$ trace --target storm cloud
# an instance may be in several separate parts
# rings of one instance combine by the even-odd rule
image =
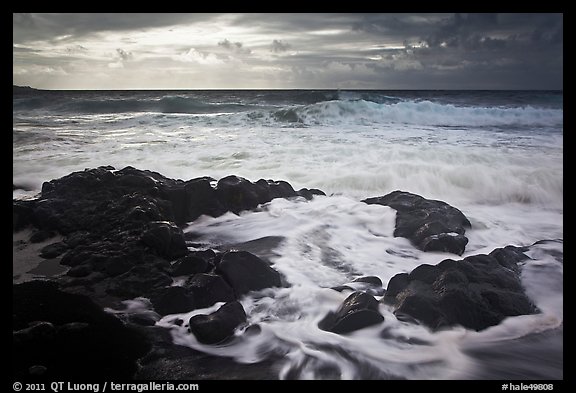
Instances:
[[[390,14],[318,14],[277,14],[13,14],[13,78],[15,84],[57,89],[202,88],[361,88],[384,89],[563,89],[563,15],[548,13],[517,14],[441,13],[419,14],[402,13]]]

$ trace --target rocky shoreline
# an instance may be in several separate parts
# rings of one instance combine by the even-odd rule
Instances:
[[[195,237],[182,231],[184,225],[203,215],[217,217],[227,212],[240,213],[277,198],[303,198],[307,200],[326,194],[316,189],[295,190],[286,181],[260,180],[254,182],[235,176],[228,176],[219,180],[205,177],[184,181],[167,178],[156,172],[128,167],[120,170],[107,166],[76,172],[45,183],[37,200],[13,200],[13,233],[32,229],[28,242],[33,243],[57,239],[40,249],[40,257],[57,261],[67,269],[65,273],[44,281],[38,280],[13,285],[13,375],[21,379],[78,376],[148,379],[275,379],[279,377],[272,358],[256,364],[239,364],[230,359],[217,357],[172,344],[169,331],[154,324],[163,316],[222,304],[208,315],[195,315],[187,321],[180,321],[199,342],[211,345],[231,340],[238,328],[244,328],[244,334],[258,334],[258,325],[246,326],[247,318],[239,299],[248,292],[289,285],[268,261],[247,250],[188,250]],[[474,330],[481,330],[499,323],[508,316],[531,314],[539,311],[521,287],[519,264],[527,258],[528,247],[515,247],[511,245],[482,255],[469,256],[461,260],[447,259],[436,265],[420,265],[411,272],[397,274],[385,285],[376,277],[362,277],[346,288],[354,290],[336,311],[325,316],[318,327],[340,335],[383,322],[378,301],[393,309],[397,318],[437,329],[459,325]],[[464,233],[471,223],[460,210],[441,201],[435,201],[402,191],[395,191],[387,195],[366,199],[364,203],[385,205],[397,210],[395,236],[407,237],[421,251],[441,251],[462,255],[468,241]],[[135,298],[149,299],[150,312],[143,314],[105,312],[105,308],[121,309],[125,302]],[[76,361],[83,353],[90,353],[90,360]],[[181,285],[173,285],[176,278],[183,279]]]

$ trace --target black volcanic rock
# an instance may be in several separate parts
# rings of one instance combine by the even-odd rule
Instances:
[[[92,292],[124,299],[147,295],[171,283],[169,275],[188,275],[213,271],[215,263],[219,260],[214,253],[203,255],[189,252],[180,226],[203,215],[218,216],[228,211],[238,213],[246,209],[251,209],[278,197],[294,197],[298,195],[287,182],[262,179],[254,183],[236,176],[229,176],[217,181],[206,176],[186,181],[168,178],[156,172],[128,167],[118,170],[108,165],[77,172],[44,183],[39,198],[31,200],[14,200],[13,205],[13,231],[32,226],[40,234],[59,234],[65,236],[61,243],[45,247],[42,255],[47,258],[62,256],[60,263],[73,268],[61,279],[70,291],[86,294]],[[268,286],[278,284],[269,278],[262,284]],[[252,283],[249,288],[263,287]],[[176,260],[173,266],[165,263]],[[43,235],[37,235],[34,240],[41,239]],[[257,273],[267,269],[256,269]],[[275,273],[271,269],[268,275]]]
[[[40,256],[47,259],[51,259],[56,257],[60,255],[65,252],[68,248],[68,246],[63,242],[58,242],[47,245],[40,250]]]
[[[210,271],[213,266],[206,260],[202,258],[196,256],[189,254],[177,260],[172,266],[172,270],[171,274],[174,276],[178,276],[189,275],[199,273],[204,273]]]
[[[313,189],[303,188],[299,190],[298,189],[297,194],[302,197],[303,197],[308,200],[311,200],[316,195],[326,196],[326,194],[322,191],[318,189]]]
[[[145,355],[150,348],[149,342],[140,332],[127,327],[116,317],[104,311],[87,297],[63,292],[53,283],[42,281],[33,281],[13,286],[13,349],[12,358],[13,376],[18,379],[30,378],[30,370],[40,367],[43,371],[42,376],[52,379],[86,378],[99,380],[109,378],[130,379],[137,370],[136,360]]]
[[[142,235],[142,242],[156,250],[158,254],[170,260],[179,257],[186,255],[188,252],[182,230],[172,223],[164,221],[155,221],[148,223],[149,227]]]
[[[55,236],[56,236],[56,232],[53,231],[39,230],[33,233],[30,237],[30,239],[29,239],[31,243],[37,243],[42,242]]]
[[[236,299],[234,291],[222,277],[217,275],[200,273],[193,276],[184,284],[188,292],[193,296],[195,308],[203,308],[208,307],[217,302],[228,302]]]
[[[246,314],[241,304],[237,301],[233,301],[225,304],[216,311],[211,314],[207,315],[202,314],[191,317],[189,321],[189,330],[196,338],[200,342],[206,344],[216,344],[232,337],[234,333],[235,329],[246,322]]]
[[[24,201],[17,200],[13,200],[13,231],[18,231],[33,224],[34,216],[34,210],[36,206],[35,201],[23,200]]]
[[[251,253],[244,251],[229,251],[224,254],[216,270],[230,285],[234,290],[237,297],[241,296],[251,291],[259,290],[270,287],[281,287],[281,275],[266,262]]]
[[[488,255],[482,254],[470,256],[458,261],[447,259],[436,265],[422,264],[409,273],[399,273],[390,280],[383,302],[394,307],[394,312],[399,319],[413,318],[433,329],[457,325],[478,331],[500,323],[505,317],[536,313],[537,309],[524,292],[520,279],[517,263],[528,258],[520,248],[509,246],[495,250]]]
[[[219,180],[216,187],[218,197],[222,202],[226,209],[237,214],[241,211],[255,208],[261,203],[270,201],[269,192],[262,183],[252,183],[246,179],[235,176],[228,176]]]
[[[161,315],[166,315],[170,314],[183,313],[190,311],[194,309],[194,299],[193,297],[186,288],[178,286],[171,286],[161,289],[157,295],[151,298],[152,303],[156,312]]]
[[[161,195],[170,202],[176,225],[192,221],[203,215],[208,215],[214,217],[224,214],[227,210],[220,199],[213,184],[217,183],[215,179],[208,177],[202,177],[179,183],[173,183],[166,186],[161,189]]]
[[[394,236],[408,238],[415,246],[424,251],[442,251],[462,255],[469,240],[464,236],[466,228],[470,228],[471,224],[461,211],[442,201],[429,200],[415,194],[401,191],[395,191],[384,196],[369,198],[362,201],[368,204],[377,204],[391,207],[397,211],[395,232]]]
[[[254,183],[238,176],[228,176],[217,181],[208,177],[203,177],[184,181],[167,178],[156,172],[127,167],[117,171],[109,165],[72,173],[61,178],[43,183],[41,197],[32,201],[13,201],[13,226],[15,231],[31,224],[41,229],[55,230],[65,235],[80,230],[100,233],[108,231],[112,228],[137,228],[151,221],[170,221],[179,225],[196,219],[201,215],[219,216],[228,211],[238,213],[243,210],[252,209],[275,198],[290,198],[298,195],[289,183],[284,181],[260,180]],[[313,193],[322,193],[319,189]]]
[[[171,284],[172,280],[170,276],[156,265],[149,264],[148,266],[143,265],[139,266],[135,266],[128,271],[120,275],[109,280],[107,286],[106,292],[110,295],[123,299],[130,299],[141,296],[145,296],[157,289],[162,288]]]
[[[329,331],[340,334],[344,334],[373,325],[378,324],[385,320],[378,310],[378,301],[372,296],[363,292],[354,292],[344,300],[336,312],[330,312],[319,322],[318,327],[323,330]]]
[[[140,297],[151,299],[152,306],[161,314],[184,312],[222,302],[229,302],[211,316],[197,316],[191,325],[201,341],[213,343],[227,338],[247,319],[242,306],[234,300],[249,291],[281,285],[280,275],[265,262],[248,252],[223,254],[212,251],[189,251],[181,228],[203,215],[217,217],[229,211],[237,214],[247,209],[252,209],[275,198],[291,198],[299,195],[288,182],[262,179],[254,183],[235,175],[218,180],[205,176],[189,180],[171,179],[156,172],[128,167],[118,170],[108,165],[76,172],[44,183],[37,199],[13,201],[13,232],[29,227],[34,233],[32,241],[41,241],[56,235],[63,237],[62,241],[44,248],[42,255],[47,258],[60,258],[60,264],[71,267],[66,274],[53,279],[70,297],[78,296],[116,310],[122,301]],[[117,330],[109,330],[79,316],[80,311],[68,304],[68,299],[63,299],[59,313],[50,305],[51,314],[45,317],[36,309],[29,316],[35,319],[22,324],[16,320],[26,318],[27,307],[14,313],[14,346],[23,354],[14,356],[15,377],[24,377],[26,373],[63,379],[65,371],[77,376],[129,378],[133,370],[136,351],[125,347],[133,341],[124,337],[122,326]],[[29,296],[15,285],[13,292],[15,311]],[[154,320],[144,320],[136,314],[122,317],[128,322],[137,320],[141,328],[153,324]],[[173,276],[191,275],[182,287],[174,287]],[[33,301],[41,306],[48,304],[39,298]],[[87,305],[85,311],[90,314],[93,307]],[[115,345],[108,346],[103,336]],[[90,342],[83,344],[81,336]],[[53,294],[45,293],[50,300]]]

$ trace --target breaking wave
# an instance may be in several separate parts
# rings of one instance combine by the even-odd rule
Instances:
[[[341,100],[327,101],[299,107],[283,108],[273,113],[278,121],[295,122],[312,125],[327,124],[339,124],[343,122],[364,124],[379,123],[418,124],[436,126],[477,126],[530,125],[556,126],[563,123],[563,109],[536,108],[531,106],[519,107],[468,107],[437,103],[430,101],[405,101],[389,103],[379,103],[362,100]]]

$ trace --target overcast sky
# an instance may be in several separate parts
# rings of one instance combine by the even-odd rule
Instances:
[[[563,14],[538,13],[534,14],[335,14],[316,13],[282,14],[13,14],[13,84],[48,89],[193,89],[228,88],[405,89],[563,89]]]

